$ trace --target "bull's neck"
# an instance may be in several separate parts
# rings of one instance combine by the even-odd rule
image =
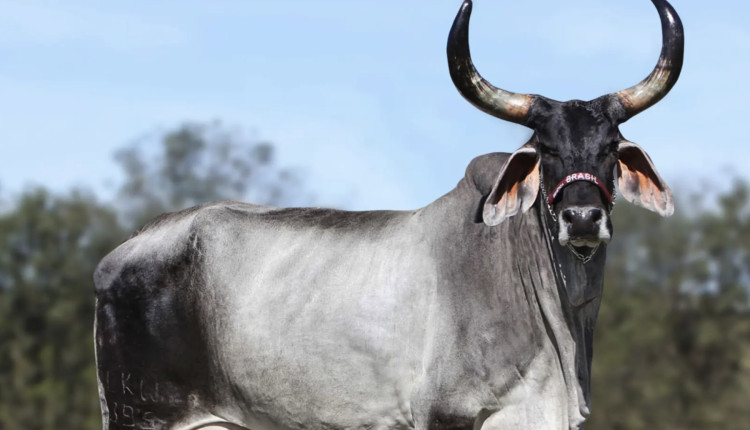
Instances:
[[[434,248],[448,261],[473,260],[463,263],[475,279],[485,280],[480,273],[491,273],[494,279],[505,279],[524,287],[532,287],[558,357],[567,390],[569,426],[576,429],[588,414],[591,347],[594,326],[601,298],[603,271],[606,249],[602,246],[595,257],[585,264],[579,260],[566,248],[559,245],[553,233],[553,221],[539,199],[527,213],[517,215],[494,227],[485,226],[475,215],[480,214],[481,195],[472,184],[465,180],[450,193],[424,209],[428,219],[442,221],[431,225],[439,239]],[[473,300],[465,294],[481,293],[486,286],[461,284],[457,290],[463,300]],[[499,295],[510,285],[497,285]],[[497,270],[514,272],[498,273]]]
[[[606,245],[602,244],[589,261],[585,263],[571,252],[567,247],[561,246],[555,236],[557,227],[556,222],[548,211],[543,209],[543,205],[538,198],[535,206],[545,237],[549,254],[554,265],[558,284],[563,287],[563,292],[572,308],[576,309],[584,307],[589,302],[601,296],[604,265],[606,260]]]
[[[592,347],[594,328],[598,313],[603,287],[603,274],[606,257],[606,246],[602,244],[590,261],[585,263],[577,257],[566,247],[561,246],[555,236],[556,222],[542,204],[538,199],[535,207],[543,229],[548,251],[554,270],[561,307],[567,330],[552,326],[558,340],[558,348],[561,348],[560,344],[568,344],[562,349],[568,349],[567,354],[561,354],[561,358],[571,354],[573,359],[576,390],[579,402],[579,409],[584,417],[588,415],[590,400],[590,387],[591,365],[593,351]],[[563,365],[568,389],[573,381],[570,369]]]

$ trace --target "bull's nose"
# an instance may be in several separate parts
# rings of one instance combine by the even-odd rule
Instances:
[[[561,244],[565,245],[569,241],[576,246],[595,246],[601,241],[608,241],[611,236],[606,224],[606,214],[601,208],[591,207],[574,207],[564,209],[561,214],[561,229],[559,238]]]
[[[563,219],[568,225],[574,229],[584,230],[595,226],[603,218],[603,211],[599,208],[570,208],[563,211]]]

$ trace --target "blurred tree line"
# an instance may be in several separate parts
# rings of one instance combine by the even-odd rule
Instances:
[[[143,142],[119,150],[114,157],[126,175],[113,202],[103,202],[87,191],[75,190],[62,194],[39,188],[28,190],[5,205],[0,221],[0,429],[101,429],[93,350],[93,287],[91,276],[98,261],[145,222],[160,213],[208,201],[233,198],[275,205],[310,204],[296,172],[277,166],[271,144],[245,140],[219,124],[185,124],[159,138],[159,143]],[[597,325],[593,374],[593,412],[588,429],[748,429],[750,418],[750,192],[746,183],[739,182],[715,200],[689,196],[678,200],[678,213],[667,220],[623,203],[614,211],[615,239],[609,247],[604,299]]]
[[[608,250],[603,300],[595,335],[592,383],[592,415],[590,428],[618,430],[633,429],[750,429],[750,190],[745,182],[737,181],[730,190],[713,200],[705,198],[708,191],[678,198],[676,214],[668,219],[626,204],[619,204],[613,215],[615,236]]]
[[[18,196],[0,216],[0,368],[0,430],[69,429],[101,429],[93,350],[93,271],[100,259],[125,240],[146,221],[164,212],[222,199],[251,199],[256,202],[273,205],[304,204],[305,195],[296,171],[276,166],[273,147],[267,143],[248,140],[218,123],[184,125],[163,135],[158,142],[140,141],[117,152],[115,159],[126,175],[113,203],[103,203],[89,192],[77,190],[59,195],[43,188],[31,189]]]

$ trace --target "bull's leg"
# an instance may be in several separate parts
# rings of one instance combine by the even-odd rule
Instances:
[[[531,413],[521,405],[512,405],[490,415],[490,416],[476,426],[474,430],[504,430],[508,429],[529,430],[569,430],[567,420],[563,420],[556,417],[558,411],[546,411],[549,413]]]
[[[523,402],[508,404],[504,405],[502,409],[490,412],[485,410],[476,420],[474,430],[504,430],[508,429],[527,430],[571,430],[567,412],[567,404],[564,397],[536,396],[530,396]],[[530,399],[540,399],[535,401]]]
[[[230,423],[213,423],[206,426],[192,427],[185,430],[251,430],[247,428],[237,425]]]
[[[249,430],[244,427],[241,427],[230,424],[227,424],[223,425],[213,425],[206,427],[202,427],[195,430]]]
[[[244,427],[236,426],[232,424],[226,424],[218,425],[214,424],[207,427],[201,427],[195,430],[249,430]]]

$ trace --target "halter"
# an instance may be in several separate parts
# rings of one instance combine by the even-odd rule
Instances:
[[[583,181],[592,183],[600,188],[609,203],[610,207],[614,205],[614,198],[607,188],[598,177],[590,173],[578,172],[569,175],[559,183],[553,191],[547,198],[547,203],[551,206],[555,201],[565,187],[579,181]]]
[[[616,198],[606,187],[600,179],[591,173],[583,172],[579,172],[568,175],[557,185],[551,194],[548,194],[544,185],[544,180],[540,170],[540,189],[548,210],[554,222],[557,224],[558,222],[557,216],[552,207],[554,203],[560,195],[563,189],[575,182],[582,181],[589,182],[597,186],[602,192],[606,198],[609,204],[609,212],[613,209],[615,204]],[[587,257],[578,252],[572,245],[568,244],[567,247],[583,264],[588,263],[598,251],[600,245],[597,245]]]

